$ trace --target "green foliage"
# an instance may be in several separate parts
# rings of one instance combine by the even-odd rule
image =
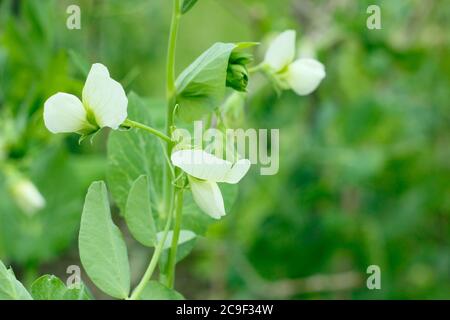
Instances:
[[[125,217],[129,230],[136,240],[137,240],[142,244],[151,247],[155,246],[157,242],[156,235],[157,231],[152,212],[150,199],[149,184],[147,176],[140,176],[133,184],[130,190],[126,206]]]
[[[280,171],[276,176],[259,176],[256,167],[240,186],[220,185],[229,215],[218,224],[196,207],[189,191],[185,192],[182,228],[207,237],[185,242],[178,247],[177,260],[193,252],[180,266],[178,289],[189,298],[265,298],[280,291],[284,298],[424,299],[447,298],[450,288],[448,246],[450,201],[448,196],[449,118],[448,89],[450,85],[449,36],[450,9],[439,2],[409,1],[381,1],[383,30],[369,30],[365,27],[367,0],[329,5],[331,1],[306,1],[302,6],[291,0],[260,0],[204,1],[193,7],[195,1],[185,0],[182,20],[178,43],[177,70],[195,61],[177,80],[185,85],[179,94],[179,114],[185,118],[196,118],[220,108],[227,127],[281,128]],[[71,263],[84,195],[91,181],[104,179],[105,172],[114,203],[111,211],[127,216],[126,204],[133,184],[142,174],[148,177],[151,208],[157,232],[161,231],[166,213],[162,211],[162,170],[165,160],[160,141],[139,130],[111,132],[107,148],[108,129],[100,132],[92,145],[86,140],[80,145],[73,135],[50,135],[42,124],[42,106],[46,98],[58,91],[80,94],[88,67],[95,62],[103,62],[126,88],[156,99],[150,100],[129,94],[129,118],[163,129],[165,53],[171,1],[79,1],[82,11],[82,30],[66,30],[65,25],[67,1],[35,1],[15,1],[19,8],[12,11],[11,1],[0,1],[0,259],[14,265],[18,277],[28,287],[35,272],[51,269],[52,273]],[[317,92],[309,97],[300,98],[291,92],[285,92],[279,97],[259,74],[250,74],[247,101],[216,87],[225,84],[229,60],[223,52],[202,61],[196,60],[202,49],[217,41],[229,42],[253,39],[262,41],[261,47],[253,48],[256,63],[263,59],[269,34],[290,28],[298,30],[298,46],[303,53],[313,46],[318,59],[326,65],[327,77]],[[311,292],[296,284],[319,273],[327,275],[353,271],[363,277],[369,264],[379,264],[382,271],[382,291],[368,291],[362,282],[349,289]],[[26,216],[11,199],[3,172],[3,163],[14,167],[33,181],[46,199],[47,206],[33,216]],[[0,298],[32,298],[9,270],[0,264]],[[130,236],[128,250],[133,260],[148,261],[149,252],[134,244]],[[109,205],[94,213],[110,227]],[[208,63],[210,59],[220,61],[222,68],[216,72]],[[164,250],[159,265],[165,270],[168,250]],[[158,297],[154,292],[148,295],[143,291],[142,299]],[[107,149],[107,170],[103,160]],[[138,266],[132,273],[142,273]],[[268,286],[259,287],[261,279]]]
[[[184,300],[184,298],[181,294],[176,291],[165,286],[159,282],[155,281],[149,281],[145,287],[143,291],[141,296],[141,300]]]
[[[67,288],[63,282],[57,277],[52,275],[44,275],[34,281],[31,287],[31,294],[35,300],[90,300],[91,298],[84,284],[80,284],[80,288]]]
[[[127,251],[121,232],[113,222],[111,218],[107,192],[104,182],[94,182],[89,189],[86,198],[81,220],[79,239],[79,244],[80,258],[84,268],[91,279],[97,286],[106,293],[116,298],[127,298],[130,290],[130,275]]]
[[[32,300],[32,298],[28,292],[22,284],[22,283],[17,280],[11,268],[7,269],[1,260],[0,263],[0,300]]]
[[[112,195],[116,203],[121,210],[121,214],[124,214],[129,191],[137,178],[142,175],[146,175],[148,179],[150,194],[149,198],[152,205],[152,210],[156,213],[161,214],[162,201],[161,197],[162,171],[164,160],[162,144],[154,137],[140,130],[131,130],[127,132],[120,131],[112,132],[109,137],[108,144],[108,165],[107,176]],[[133,92],[129,96],[128,114],[130,119],[138,119],[142,123],[148,125],[152,125],[151,109],[158,106],[146,105],[143,99]]]

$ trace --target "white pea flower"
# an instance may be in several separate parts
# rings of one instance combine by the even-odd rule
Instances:
[[[26,213],[31,215],[35,213],[41,209],[45,207],[46,201],[37,188],[31,181],[23,178],[21,178],[14,183],[11,187],[11,191],[13,198],[18,206]]]
[[[116,130],[127,119],[127,110],[128,100],[124,90],[120,83],[111,78],[107,68],[99,62],[92,65],[82,92],[82,101],[77,97],[73,95],[59,92],[47,99],[44,106],[44,122],[49,131],[53,133],[61,133],[74,132],[84,135],[88,135],[104,127],[109,127]]]
[[[245,159],[241,159],[234,163],[219,158],[202,150],[181,150],[174,152],[171,156],[171,160],[174,165],[180,168],[187,173],[190,184],[193,197],[200,209],[213,218],[219,219],[226,214],[222,195],[217,183],[223,183],[236,184],[243,178],[248,171],[251,164],[249,160]]]
[[[295,57],[296,37],[296,32],[293,30],[287,30],[276,37],[267,50],[264,61],[264,65],[268,71],[275,77],[283,89],[291,89],[301,96],[310,94],[317,88],[326,75],[324,65],[315,59],[309,58],[300,58],[294,61]]]

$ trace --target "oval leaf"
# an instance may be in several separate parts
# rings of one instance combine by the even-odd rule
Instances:
[[[149,185],[147,176],[142,175],[134,182],[129,193],[125,213],[125,218],[129,229],[134,238],[142,244],[151,247],[155,245],[156,239],[156,226],[153,218],[150,200]]]
[[[102,180],[91,184],[87,194],[82,215],[79,236],[79,249],[81,262],[87,273],[96,286],[106,293],[117,298],[126,298],[130,290],[130,280],[129,265],[126,246],[119,228],[113,222],[111,216],[106,186]]]

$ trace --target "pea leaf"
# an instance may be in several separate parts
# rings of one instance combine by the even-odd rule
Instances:
[[[126,206],[125,217],[128,227],[133,237],[143,245],[151,247],[155,245],[156,241],[156,226],[153,218],[150,200],[149,185],[147,176],[141,175],[133,184],[130,190]]]
[[[35,300],[89,300],[90,296],[83,284],[80,285],[80,288],[67,288],[63,282],[57,277],[53,275],[44,275],[34,281],[31,287],[31,294]]]
[[[11,268],[7,269],[1,260],[0,262],[0,300],[32,300],[31,296],[25,288],[20,281],[17,280]]]
[[[180,230],[180,232],[178,240],[178,245],[192,240],[195,239],[196,235],[195,233],[189,230]],[[173,231],[169,231],[166,238],[165,242],[163,246],[163,249],[167,249],[171,247],[173,235]],[[163,236],[163,232],[158,232],[157,236],[159,242],[161,240]]]
[[[159,282],[155,281],[149,281],[143,290],[140,299],[143,300],[184,300],[184,298],[181,294],[176,291],[165,286]]]
[[[122,214],[124,214],[129,191],[137,178],[142,175],[146,175],[148,179],[151,204],[154,211],[159,213],[162,203],[161,197],[162,185],[162,177],[164,162],[163,150],[161,144],[156,137],[136,128],[128,131],[115,131],[110,134],[107,148],[108,158],[107,178],[111,193]],[[151,109],[158,107],[154,105],[146,105],[143,99],[133,93],[129,94],[129,104],[128,111],[130,119],[135,119],[144,124],[148,125],[152,125],[152,119],[150,113]]]
[[[181,11],[182,14],[184,14],[188,12],[194,6],[198,0],[184,0],[182,4]]]
[[[231,43],[216,43],[206,51],[181,73],[176,82],[177,101],[180,106],[178,110],[180,117],[187,121],[198,119],[207,112],[211,112],[215,108],[219,106],[225,94],[226,80],[228,63],[231,53],[238,45]]]
[[[96,286],[106,293],[116,298],[126,298],[130,290],[130,278],[129,265],[126,246],[119,228],[113,222],[111,216],[106,186],[103,181],[98,181],[92,183],[88,191],[85,202],[81,219],[79,238],[79,245],[80,257],[82,264],[90,278]]]

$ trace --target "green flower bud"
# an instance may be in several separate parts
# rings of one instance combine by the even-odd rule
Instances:
[[[247,53],[237,52],[232,52],[229,61],[227,71],[226,86],[232,88],[237,91],[245,92],[248,84],[248,71],[247,66],[252,60],[252,55]]]

